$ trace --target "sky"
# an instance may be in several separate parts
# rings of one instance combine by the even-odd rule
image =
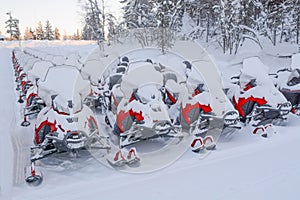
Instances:
[[[19,27],[22,35],[24,33],[26,27],[31,27],[34,29],[36,28],[39,21],[41,21],[44,27],[46,20],[49,20],[52,26],[53,30],[56,26],[60,31],[61,35],[67,34],[72,35],[79,29],[83,28],[82,22],[82,18],[81,14],[82,12],[80,4],[77,0],[16,0],[1,0],[0,13],[0,31],[4,34],[6,33],[5,22],[9,18],[7,12],[11,11],[13,17],[19,19]],[[119,0],[105,0],[107,11],[118,15],[120,12],[120,5]]]

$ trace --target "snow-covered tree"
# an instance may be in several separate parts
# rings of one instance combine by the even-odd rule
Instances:
[[[76,32],[76,34],[75,32],[71,38],[73,40],[81,40],[82,39],[82,35],[80,31],[79,30],[78,28]]]
[[[83,28],[82,39],[85,40],[95,40],[98,38],[94,37],[93,30],[89,25],[85,24]]]
[[[157,0],[155,8],[156,10],[157,26],[159,29],[157,40],[157,44],[161,49],[163,54],[170,47],[172,46],[175,38],[175,33],[180,30],[181,24],[182,26],[183,6],[183,0]]]
[[[30,26],[30,28],[28,27],[26,27],[24,35],[24,40],[33,40],[34,38],[34,34]]]
[[[40,20],[38,23],[38,27],[36,29],[35,34],[36,36],[36,40],[43,40],[44,38],[44,33],[43,26]]]
[[[60,40],[61,36],[59,32],[59,29],[56,27],[54,31],[55,39],[56,40]]]
[[[123,0],[119,1],[125,6],[123,6],[124,18],[127,28],[131,29],[138,28],[154,27],[156,24],[155,14],[153,8],[154,10],[154,2],[156,1],[150,0]]]
[[[80,2],[82,2],[84,14],[84,22],[83,35],[83,39],[97,40],[99,44],[105,39],[105,28],[104,30],[105,24],[105,12],[104,0],[99,1],[97,0],[84,0]]]
[[[46,22],[46,24],[44,30],[44,39],[47,40],[54,40],[55,38],[55,37],[54,33],[52,29],[52,25],[50,23],[48,19]]]
[[[203,37],[205,34],[205,41],[208,42],[210,37],[212,37],[216,32],[216,28],[218,27],[219,19],[218,21],[219,12],[217,9],[219,6],[220,1],[218,0],[200,0],[198,1],[189,1],[185,2],[185,16],[187,16],[193,20],[193,24],[190,24],[192,27],[190,31],[186,30],[185,31],[190,37],[195,39],[198,38]]]
[[[292,12],[292,15],[294,20],[293,20],[292,24],[294,28],[293,31],[294,29],[296,39],[296,43],[299,44],[300,28],[300,0],[295,0],[291,3],[294,5]]]
[[[19,24],[19,20],[15,18],[12,17],[11,12],[8,12],[7,15],[9,15],[9,18],[6,22],[5,20],[6,27],[4,28],[8,28],[6,32],[10,34],[10,39],[14,39],[19,40],[20,38],[21,33],[20,35]]]
[[[229,51],[230,54],[237,53],[238,48],[242,45],[245,39],[249,39],[255,42],[260,46],[260,44],[257,31],[252,27],[253,23],[247,25],[245,18],[250,16],[246,16],[247,6],[245,7],[242,0],[238,1],[234,0],[221,0],[218,9],[220,14],[219,19],[219,34],[218,41],[220,45],[223,49],[223,52]],[[249,4],[253,2],[250,0],[246,0]]]
[[[116,27],[117,25],[115,16],[109,13],[108,15],[107,13],[106,19],[107,23],[108,33],[107,35],[108,41],[112,41],[113,40],[115,35],[116,35]]]

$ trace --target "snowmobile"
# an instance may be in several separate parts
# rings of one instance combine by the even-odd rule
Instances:
[[[155,69],[152,63],[146,60],[135,61],[130,63],[130,66],[134,64],[133,71],[129,65],[129,59],[125,55],[118,64],[113,68],[113,72],[106,78],[101,78],[106,95],[102,95],[106,106],[106,116],[105,118],[106,124],[110,126],[119,139],[118,144],[121,148],[136,143],[140,141],[158,137],[169,136],[176,130],[170,119],[167,106],[162,99],[163,77],[161,73]],[[147,73],[147,78],[141,76],[140,73]],[[152,97],[147,94],[147,90],[153,93]],[[131,97],[127,95],[131,93]]]
[[[113,111],[114,114],[116,114],[116,109],[123,95],[119,93],[121,93],[119,89],[120,87],[120,83],[122,79],[122,76],[127,72],[129,64],[129,58],[125,56],[120,59],[120,60],[116,67],[109,76],[107,82],[103,79],[98,81],[98,87],[93,90],[96,95],[98,95],[98,99],[95,103],[96,108],[98,108],[102,111],[107,110]]]
[[[93,148],[105,149],[110,150],[110,145],[106,136],[99,134],[98,126],[93,113],[86,105],[78,105],[72,100],[67,101],[60,96],[62,95],[52,95],[52,106],[48,106],[41,110],[37,117],[35,128],[34,146],[31,149],[31,175],[26,178],[26,182],[31,185],[38,185],[42,180],[42,176],[38,174],[35,169],[35,162],[55,153],[68,152],[77,155],[79,150]]]
[[[203,83],[199,83],[192,95],[187,95],[187,98],[183,101],[181,111],[181,121],[182,127],[188,130],[190,134],[194,136],[194,139],[191,144],[191,148],[193,152],[198,152],[203,149],[212,150],[216,147],[215,141],[213,137],[207,134],[209,130],[212,120],[214,119],[218,120],[211,106],[211,97],[208,90],[205,87]],[[237,111],[234,109],[227,109],[220,120],[220,123],[224,124],[222,129],[222,133],[229,133],[241,128],[239,120]]]
[[[271,124],[275,124],[280,123],[286,120],[288,115],[292,108],[291,103],[275,88],[271,79],[268,75],[268,68],[262,63],[258,57],[253,57],[244,59],[242,68],[239,76],[232,77],[232,84],[227,91],[227,95],[232,102],[235,108],[239,113],[241,122],[249,123],[255,127],[264,126]]]
[[[90,83],[88,80],[84,80],[79,71],[76,67],[66,66],[61,66],[57,67],[50,67],[44,81],[39,81],[38,94],[44,100],[47,106],[40,111],[35,124],[34,145],[31,149],[32,153],[31,158],[32,167],[31,168],[31,174],[26,180],[26,182],[32,185],[36,185],[42,181],[42,176],[38,176],[34,167],[35,161],[40,160],[54,153],[69,152],[76,156],[81,149],[110,149],[110,144],[106,135],[100,135],[97,123],[94,115],[91,109],[87,106],[83,104],[84,100],[90,93]],[[65,84],[60,86],[57,80],[64,80]]]
[[[180,121],[182,128],[188,131],[194,138],[193,142],[191,143],[191,147],[192,151],[197,152],[201,149],[205,149],[210,150],[214,149],[216,145],[213,137],[207,134],[211,127],[212,120],[219,120],[213,110],[211,103],[212,101],[210,92],[205,84],[202,76],[199,72],[195,70],[192,64],[188,61],[183,61],[183,65],[185,66],[185,72],[184,76],[187,78],[183,81],[179,81],[185,86],[180,90],[186,90],[181,101],[180,112]],[[224,125],[221,133],[229,133],[233,132],[237,129],[241,128],[238,117],[238,113],[231,105],[231,103],[226,101],[226,107],[221,117],[220,123]],[[199,141],[204,141],[201,146],[197,145]],[[206,138],[210,138],[209,140]]]
[[[120,146],[121,148],[135,143],[144,140],[148,140],[153,138],[162,137],[182,137],[179,133],[177,129],[173,125],[169,117],[166,105],[162,102],[161,98],[161,94],[158,88],[152,85],[148,85],[139,88],[133,92],[131,97],[128,103],[123,101],[120,102],[120,107],[122,107],[123,103],[127,105],[117,113],[117,119],[114,128],[115,133],[120,135]],[[145,93],[152,93],[149,96]]]
[[[145,140],[161,137],[167,137],[182,138],[183,136],[178,128],[174,125],[170,119],[167,105],[163,102],[161,89],[163,85],[163,78],[160,72],[155,70],[152,64],[146,63],[130,72],[123,77],[120,88],[126,96],[127,92],[132,91],[130,98],[124,97],[119,103],[117,108],[116,121],[114,127],[114,131],[120,138],[120,142],[119,144],[121,148]],[[138,76],[141,72],[146,73],[149,77],[139,80],[142,77]]]
[[[46,104],[44,100],[38,96],[38,91],[37,86],[31,86],[26,94],[25,104],[24,109],[24,119],[22,123],[21,122],[21,126],[29,126],[30,124],[30,123],[27,118],[27,117],[36,116],[45,106],[46,108]]]
[[[290,101],[293,107],[292,108],[291,112],[295,114],[300,116],[300,69],[299,64],[300,58],[300,54],[296,54],[292,56],[292,63],[290,68],[281,69],[277,71],[275,80],[275,84],[276,86],[279,90],[286,98],[286,99]]]
[[[49,62],[43,61],[38,61],[40,62],[35,62],[31,69],[28,72],[26,77],[27,83],[23,86],[27,88],[24,90],[24,94],[20,97],[19,101],[25,97],[24,116],[24,120],[21,124],[21,126],[27,126],[31,125],[27,118],[28,117],[36,116],[40,111],[40,110],[46,106],[46,104],[44,100],[38,95],[38,89],[39,81],[41,80],[45,80],[48,71],[50,67],[53,67],[53,64]]]

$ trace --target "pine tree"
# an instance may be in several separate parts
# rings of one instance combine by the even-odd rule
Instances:
[[[52,28],[51,24],[50,23],[48,19],[46,22],[46,23],[44,31],[44,38],[42,39],[50,40],[54,40],[55,38]]]
[[[292,5],[294,5],[294,9],[293,9],[292,14],[293,22],[292,22],[294,29],[293,27],[293,32],[295,32],[296,42],[298,45],[299,43],[300,27],[300,0],[294,0],[294,2],[292,2]]]
[[[82,39],[82,35],[79,30],[80,29],[77,29],[76,33],[73,34],[72,39],[73,40],[81,40]]]
[[[157,12],[156,16],[157,20],[157,26],[159,30],[157,38],[157,45],[161,48],[163,55],[167,49],[173,46],[173,43],[175,39],[175,35],[176,31],[179,31],[181,24],[182,17],[180,18],[181,14],[180,13],[182,8],[180,4],[184,2],[180,0],[168,0],[170,1],[162,0],[158,0],[156,3],[156,8],[155,8]]]
[[[37,27],[35,32],[36,32],[35,36],[36,34],[36,40],[43,40],[44,38],[44,33],[43,26],[40,20],[38,23],[38,27]]]
[[[54,32],[55,38],[55,40],[60,40],[61,34],[60,36],[59,29],[56,27],[54,31],[55,33]]]
[[[85,24],[83,28],[82,39],[85,40],[96,40],[96,39],[93,35],[93,31],[88,24]]]
[[[106,18],[106,20],[108,24],[108,35],[107,33],[108,41],[114,40],[113,39],[116,34],[116,19],[114,15],[110,14],[108,14]]]
[[[5,28],[8,28],[7,33],[11,34],[10,35],[10,39],[14,39],[19,40],[20,38],[21,33],[20,35],[19,24],[19,20],[15,18],[12,17],[11,12],[8,12],[7,15],[9,15],[9,19],[5,22],[6,26]]]
[[[96,40],[97,40],[99,44],[104,41],[105,37],[105,32],[104,30],[106,17],[105,15],[105,11],[104,0],[101,0],[101,3],[98,2],[98,0],[85,0],[83,3],[83,9],[85,13],[84,16],[84,23],[83,34],[83,39]]]
[[[124,4],[123,9],[124,14],[124,18],[127,28],[131,29],[135,28],[139,28],[154,27],[156,24],[155,14],[153,10],[154,8],[154,1],[152,0],[122,0],[121,3]]]
[[[24,35],[24,40],[30,40],[34,39],[33,30],[32,32],[31,28],[26,27]]]

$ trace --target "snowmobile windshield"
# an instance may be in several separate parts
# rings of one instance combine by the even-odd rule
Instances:
[[[292,71],[288,79],[287,84],[288,86],[292,86],[296,85],[300,83],[300,71],[299,69],[296,69],[292,70]]]

